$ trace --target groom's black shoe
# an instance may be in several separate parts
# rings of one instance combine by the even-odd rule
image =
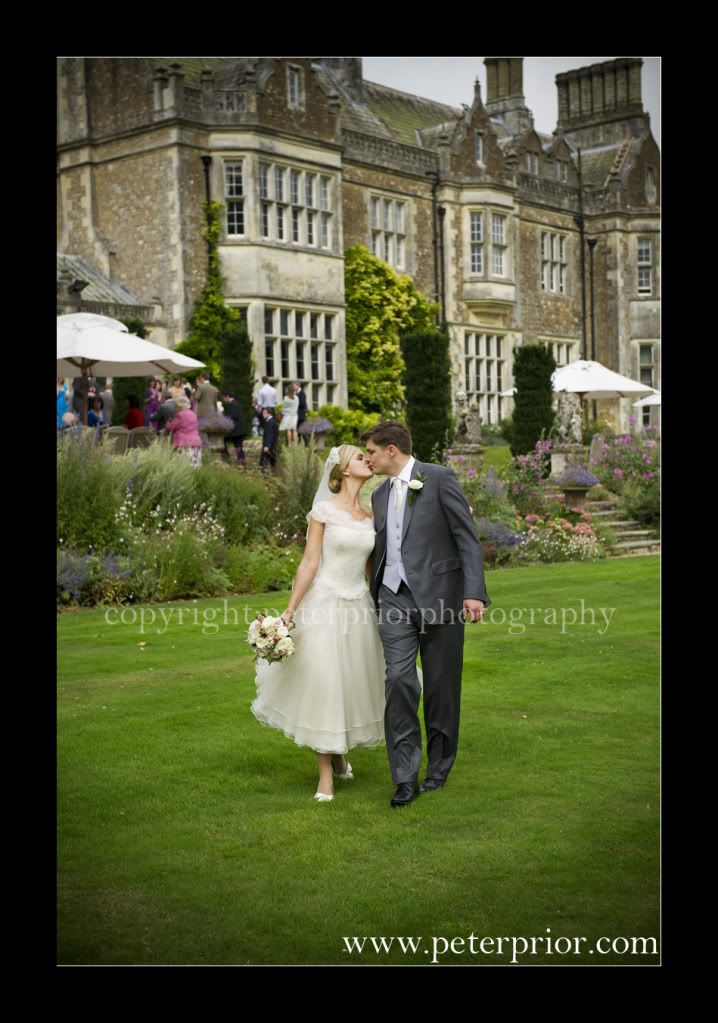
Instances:
[[[394,807],[406,806],[412,801],[419,796],[420,791],[414,783],[402,783],[398,785],[395,795],[392,799],[390,805]]]
[[[419,792],[423,793],[443,788],[445,781],[428,777],[419,785]]]

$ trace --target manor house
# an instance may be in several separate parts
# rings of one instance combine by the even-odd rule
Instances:
[[[457,108],[364,80],[361,58],[61,58],[58,63],[58,311],[89,309],[145,320],[151,339],[170,347],[186,337],[193,306],[201,294],[207,270],[204,200],[223,202],[220,254],[226,301],[246,318],[260,375],[266,373],[282,388],[288,380],[303,380],[311,406],[347,403],[343,252],[361,242],[438,303],[451,337],[453,393],[479,408],[484,423],[495,424],[511,411],[512,355],[516,346],[546,341],[560,365],[585,356],[660,390],[660,159],[641,100],[641,59],[625,58],[558,74],[558,122],[551,136],[537,132],[523,94],[523,58],[485,58],[488,91],[484,100],[477,80],[470,102]],[[599,404],[599,412],[623,427],[634,399]],[[647,424],[656,411],[648,407],[641,418]]]

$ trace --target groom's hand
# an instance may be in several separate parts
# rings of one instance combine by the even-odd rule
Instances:
[[[482,601],[474,599],[464,599],[463,604],[463,610],[464,622],[470,619],[472,623],[481,620],[485,609]]]

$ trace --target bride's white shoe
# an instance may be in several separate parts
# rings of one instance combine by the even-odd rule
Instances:
[[[347,780],[355,780],[352,771],[352,767],[350,763],[346,762],[345,769],[344,773],[338,773],[332,765],[333,774],[334,776],[346,781]]]
[[[320,802],[329,801],[333,801],[333,794],[327,794],[317,791],[314,795],[314,799]]]

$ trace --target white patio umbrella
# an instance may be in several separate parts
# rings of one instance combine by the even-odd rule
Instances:
[[[589,360],[577,360],[556,369],[552,375],[552,384],[555,392],[577,393],[581,399],[606,399],[636,396],[644,396],[653,393],[653,388],[617,373],[597,362]]]
[[[132,335],[120,321],[111,321],[116,327],[99,321],[111,319],[88,314],[72,314],[57,318],[57,358],[58,376],[77,376],[79,371],[83,378],[83,423],[87,422],[87,380],[90,369],[95,375],[123,377],[153,375],[158,369],[166,373],[204,368],[203,363]]]
[[[78,313],[65,314],[57,316],[57,327],[70,327],[79,330],[83,330],[90,327],[103,326],[123,332],[128,332],[127,326],[120,321],[100,314],[77,312]]]
[[[633,403],[633,407],[640,407],[654,405],[661,406],[661,394],[657,390],[654,394]]]
[[[588,399],[608,399],[647,395],[653,392],[653,388],[619,374],[592,360],[575,360],[567,365],[557,368],[552,375],[552,384],[554,393],[576,393],[579,397],[581,412],[581,420],[583,423],[583,400]]]
[[[514,397],[516,393],[516,387],[514,386],[513,388],[509,388],[499,393],[501,397]]]

